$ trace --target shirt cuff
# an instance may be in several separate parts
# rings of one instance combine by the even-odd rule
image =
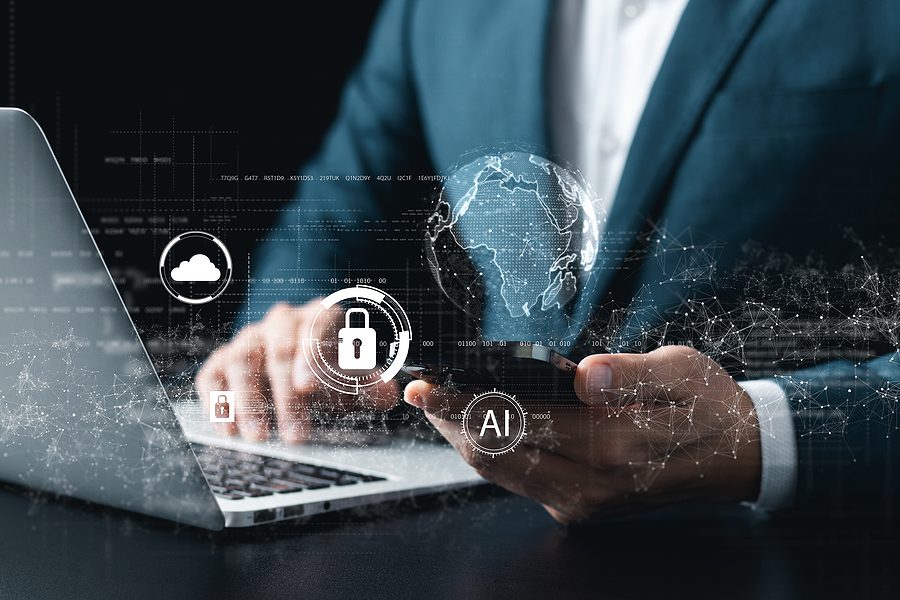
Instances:
[[[798,462],[794,425],[789,403],[783,389],[772,380],[755,380],[738,383],[751,398],[758,421],[760,437],[762,469],[759,495],[756,501],[746,504],[756,510],[770,511],[789,507],[793,504],[797,478]]]

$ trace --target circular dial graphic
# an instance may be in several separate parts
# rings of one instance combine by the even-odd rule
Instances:
[[[335,292],[322,300],[319,311],[311,323],[303,344],[304,355],[311,371],[321,383],[338,392],[355,395],[361,393],[365,388],[389,381],[399,372],[408,355],[412,336],[409,319],[403,309],[392,296],[374,287],[359,285]]]
[[[493,456],[513,451],[525,436],[527,427],[527,414],[515,397],[495,389],[474,396],[473,400],[467,405],[462,414],[462,433],[475,450]]]
[[[181,234],[169,241],[160,256],[159,267],[160,278],[167,291],[176,299],[184,303],[198,305],[213,301],[224,292],[232,277],[232,259],[224,243],[212,234],[200,231],[190,231]]]

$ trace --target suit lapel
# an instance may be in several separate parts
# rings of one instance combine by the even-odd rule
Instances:
[[[614,235],[623,235],[634,244],[635,237],[658,212],[668,184],[714,93],[772,0],[690,0],[680,21],[650,94],[627,158],[614,204],[607,221],[606,231]],[[573,312],[576,322],[583,323],[611,286],[613,274],[620,269],[625,253],[605,254],[602,245],[598,266]]]

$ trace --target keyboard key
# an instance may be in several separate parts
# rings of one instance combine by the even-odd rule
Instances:
[[[295,472],[306,475],[315,475],[318,469],[314,466],[300,463],[291,463],[289,467],[285,467]]]
[[[299,491],[306,489],[304,485],[293,482],[281,481],[276,480],[270,482],[266,487],[273,490],[278,493],[289,493]]]
[[[331,482],[326,481],[311,477],[309,477],[294,473],[287,473],[284,478],[286,480],[293,483],[299,483],[309,489],[322,489],[332,486]]]
[[[258,497],[272,495],[276,492],[270,488],[261,486],[255,484],[251,484],[246,490],[247,494],[252,497]]]
[[[272,480],[271,487],[276,488],[282,488],[278,490],[281,493],[299,492],[309,488],[305,485],[301,483],[284,480]]]
[[[315,475],[322,478],[333,481],[337,480],[340,476],[341,472],[333,469],[323,468],[319,468]]]
[[[267,466],[272,467],[279,469],[289,469],[298,465],[300,463],[295,463],[279,459],[270,458],[265,461]]]

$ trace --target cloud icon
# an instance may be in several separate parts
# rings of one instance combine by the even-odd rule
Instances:
[[[196,254],[188,261],[182,261],[179,266],[173,269],[170,273],[171,278],[175,281],[182,282],[195,281],[212,282],[217,281],[221,275],[220,271],[205,254]]]

